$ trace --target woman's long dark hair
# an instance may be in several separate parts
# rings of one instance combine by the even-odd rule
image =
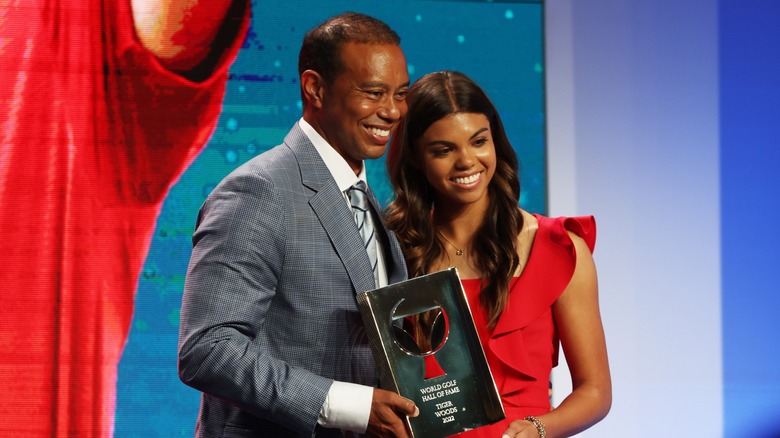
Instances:
[[[494,327],[508,300],[510,281],[519,264],[517,247],[518,235],[523,225],[523,218],[518,206],[520,191],[517,156],[507,138],[498,112],[486,94],[473,80],[461,73],[452,71],[441,71],[426,75],[415,82],[407,94],[408,112],[391,141],[386,162],[395,197],[386,210],[388,225],[397,234],[406,258],[410,278],[428,273],[434,263],[445,251],[444,244],[439,238],[432,221],[433,201],[433,190],[423,175],[417,144],[422,135],[435,122],[453,113],[473,113],[485,115],[489,121],[497,157],[496,171],[488,188],[489,206],[473,242],[476,266],[482,274],[480,304],[488,312],[488,326]]]

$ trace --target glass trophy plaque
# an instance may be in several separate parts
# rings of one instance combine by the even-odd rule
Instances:
[[[413,436],[420,438],[434,438],[447,436],[496,422],[505,417],[500,398],[477,333],[466,296],[455,268],[440,271],[358,294],[357,300],[377,365],[381,388],[395,392],[414,401],[420,410],[420,416],[408,419]]]

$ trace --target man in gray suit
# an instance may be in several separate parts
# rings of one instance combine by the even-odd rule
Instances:
[[[390,136],[406,112],[405,95],[410,82],[399,36],[383,22],[361,14],[347,13],[331,19],[306,34],[300,54],[299,67],[304,117],[289,131],[284,143],[244,164],[223,180],[208,197],[199,214],[183,299],[179,348],[179,375],[183,382],[203,392],[197,428],[197,436],[341,436],[352,433],[388,436],[408,436],[403,417],[417,415],[415,403],[394,393],[378,389],[375,365],[356,302],[356,293],[408,278],[398,241],[380,219],[378,203],[368,188],[369,236],[363,238],[350,203],[352,187],[365,178],[364,160],[382,157]],[[366,247],[378,249],[370,255]]]

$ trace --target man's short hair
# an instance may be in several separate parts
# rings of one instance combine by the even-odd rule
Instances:
[[[368,15],[352,12],[347,12],[329,19],[317,27],[309,31],[304,37],[299,56],[299,77],[305,70],[313,70],[320,74],[329,85],[344,68],[340,54],[342,46],[347,43],[400,45],[400,36],[385,23]]]

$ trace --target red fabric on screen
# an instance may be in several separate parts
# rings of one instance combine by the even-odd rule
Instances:
[[[0,436],[108,436],[112,433],[117,367],[130,325],[138,278],[164,197],[174,182],[198,154],[213,131],[221,108],[229,63],[236,55],[239,43],[226,48],[214,72],[198,84],[166,70],[135,41],[129,0],[45,0],[14,2],[0,11],[0,211],[0,353]],[[242,33],[248,24],[248,15],[241,24]]]

